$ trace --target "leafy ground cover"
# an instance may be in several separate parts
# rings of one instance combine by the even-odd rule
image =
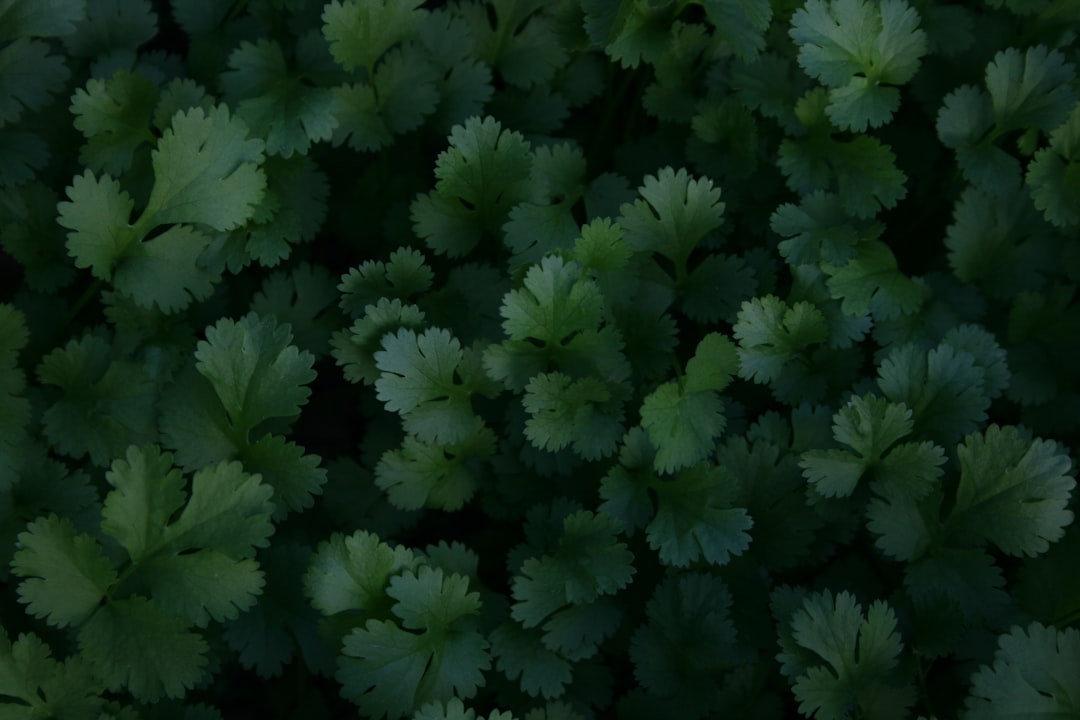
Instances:
[[[1080,79],[1080,4],[1069,0],[483,0],[0,0],[0,718],[293,718],[561,720],[740,717],[886,720],[1080,717],[1080,548],[1073,459],[1080,434]]]

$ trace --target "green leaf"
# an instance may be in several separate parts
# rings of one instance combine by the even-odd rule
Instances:
[[[1045,242],[1045,225],[1024,194],[1016,192],[1001,196],[988,193],[972,186],[964,191],[954,206],[952,224],[948,227],[946,241],[949,264],[958,279],[975,284],[995,298],[1011,298],[1022,292],[1042,288],[1045,274],[1053,265],[1052,253]]]
[[[562,535],[552,553],[527,559],[513,580],[512,595],[515,601],[511,611],[512,617],[530,629],[545,622],[552,614],[568,605],[581,605],[595,602],[598,598],[616,593],[630,582],[635,570],[631,564],[633,556],[624,543],[615,541],[616,522],[611,517],[582,510],[567,515],[562,521]]]
[[[695,392],[675,382],[666,382],[644,398],[641,409],[641,425],[647,432],[650,440],[657,450],[654,466],[658,473],[668,473],[693,465],[707,456],[715,447],[714,441],[723,431],[726,424],[723,402],[714,390]]]
[[[250,559],[257,547],[265,546],[272,529],[270,522],[270,488],[262,484],[259,478],[242,472],[238,463],[223,463],[197,471],[193,477],[190,500],[183,489],[184,481],[179,471],[173,468],[171,456],[152,446],[130,448],[124,460],[116,460],[105,477],[114,488],[106,498],[102,516],[102,530],[120,543],[132,561],[136,580],[154,599],[156,610],[190,624],[204,626],[212,619],[218,622],[232,618],[255,603],[264,583],[258,564]]]
[[[899,105],[899,92],[892,86],[905,84],[914,76],[927,49],[926,34],[919,28],[919,14],[903,0],[884,0],[879,4],[858,0],[808,0],[805,6],[793,15],[790,36],[799,47],[798,63],[808,74],[830,87],[828,116],[839,129],[863,132],[867,126],[878,127],[888,122]]]
[[[131,168],[137,150],[147,144],[153,144],[156,139],[150,130],[151,116],[159,94],[157,86],[141,73],[121,69],[107,80],[92,77],[83,88],[77,89],[72,97],[70,110],[75,115],[74,126],[88,139],[80,153],[80,160],[95,172],[119,176]]]
[[[685,269],[691,252],[711,233],[722,224],[726,204],[720,201],[721,191],[708,179],[693,179],[684,168],[677,171],[667,166],[654,175],[647,175],[638,191],[642,198],[631,204],[624,204],[620,209],[619,225],[624,229],[624,239],[634,250],[655,252],[667,258],[678,268]]]
[[[476,716],[476,711],[466,708],[460,699],[454,698],[444,704],[440,702],[429,703],[420,708],[413,717],[413,720],[516,720],[512,713],[494,710],[485,718]]]
[[[1069,473],[1072,467],[1071,459],[1056,442],[1039,439],[1032,440],[1015,427],[1000,427],[994,423],[985,432],[969,435],[957,450],[961,471],[955,504],[946,523],[954,533],[974,543],[992,543],[1004,553],[1015,556],[1035,556],[1044,552],[1064,535],[1064,530],[1074,519],[1073,512],[1067,508],[1076,481]]]
[[[222,75],[222,84],[226,97],[235,109],[238,117],[244,120],[256,135],[265,138],[266,152],[288,158],[296,154],[306,154],[313,143],[330,140],[338,123],[334,113],[337,108],[332,90],[324,87],[314,87],[305,82],[302,74],[290,70],[281,46],[269,40],[261,39],[255,43],[243,42],[229,55],[228,68]]]
[[[150,600],[137,596],[111,602],[100,609],[79,633],[79,644],[82,655],[109,690],[118,691],[126,688],[136,698],[145,702],[154,702],[163,697],[178,698],[200,681],[206,672],[208,645],[198,634],[187,631],[183,622],[160,612]]]
[[[185,309],[192,300],[204,300],[210,297],[219,276],[204,269],[199,263],[200,257],[210,242],[210,237],[188,226],[176,225],[147,241],[129,245],[123,260],[113,273],[113,285],[116,290],[130,297],[141,307],[150,308],[156,305],[166,314]]]
[[[564,688],[572,680],[572,666],[564,657],[542,646],[538,630],[525,630],[515,623],[508,622],[501,625],[491,633],[491,651],[496,660],[496,669],[503,673],[511,680],[518,680],[522,691],[532,697],[542,696],[549,699],[560,697],[564,692]]]
[[[1050,146],[1037,152],[1028,167],[1026,178],[1035,205],[1052,224],[1063,228],[1080,223],[1080,212],[1073,201],[1080,191],[1080,104],[1077,104],[1063,124],[1050,133]]]
[[[848,717],[852,708],[856,707],[869,719],[899,719],[907,716],[906,709],[916,701],[915,688],[903,678],[896,666],[904,645],[896,631],[897,620],[893,611],[885,602],[875,601],[865,614],[852,595],[843,591],[834,597],[830,590],[808,596],[790,619],[793,641],[797,646],[813,653],[816,664],[808,666],[795,680],[793,688],[801,713],[822,720],[837,720]],[[777,658],[783,663],[788,661],[788,652],[782,652]]]
[[[343,694],[358,705],[365,714],[377,717],[400,718],[430,701],[445,701],[453,697],[471,698],[484,682],[483,673],[491,667],[487,641],[474,629],[471,617],[479,612],[481,605],[478,593],[468,593],[468,580],[458,575],[445,576],[441,570],[423,566],[417,573],[409,572],[393,578],[387,593],[396,600],[393,611],[402,620],[404,627],[421,632],[410,632],[389,621],[368,620],[364,628],[356,629],[346,636],[336,678],[343,686]]]
[[[453,128],[449,137],[450,147],[439,155],[435,170],[436,182],[435,191],[416,197],[411,206],[411,216],[415,232],[434,251],[452,258],[467,255],[483,237],[498,237],[512,207],[527,198],[530,188],[529,177],[532,161],[529,143],[518,133],[503,129],[502,125],[491,117],[480,119],[475,117]]]
[[[463,3],[456,9],[465,17],[476,43],[476,55],[496,69],[506,82],[517,87],[528,88],[538,84],[550,83],[553,75],[566,64],[570,56],[564,48],[557,33],[558,28],[554,19],[544,3],[537,0],[526,0],[522,2],[475,2]]]
[[[713,25],[718,36],[730,45],[735,55],[743,60],[753,60],[766,46],[764,35],[768,28],[773,15],[771,4],[766,0],[704,0],[703,3],[707,17]]]
[[[1034,127],[1048,132],[1059,125],[1080,96],[1080,91],[1070,85],[1076,76],[1075,69],[1060,52],[1038,45],[1029,48],[1022,54],[1019,49],[1009,48],[996,54],[986,69],[986,85],[990,95],[994,121],[998,131]]]
[[[776,233],[787,238],[779,243],[779,252],[790,265],[817,264],[822,261],[832,265],[842,265],[853,259],[856,245],[861,237],[877,238],[884,229],[878,222],[859,222],[850,217],[843,209],[839,196],[818,191],[801,198],[798,206],[789,203],[779,206],[770,219],[770,228]]]
[[[521,288],[507,292],[499,311],[503,318],[503,328],[510,339],[500,344],[492,344],[484,351],[483,364],[490,379],[504,383],[510,390],[523,390],[532,377],[553,367],[570,377],[592,376],[608,382],[621,382],[628,377],[631,368],[622,352],[623,342],[617,330],[604,322],[604,302],[597,283],[585,277],[578,263],[564,261],[556,256],[550,256],[528,269]]]
[[[842,301],[841,307],[845,314],[856,316],[871,312],[876,318],[886,320],[913,313],[922,305],[924,298],[922,287],[898,269],[895,257],[887,245],[877,240],[859,245],[855,259],[843,266],[823,264],[822,268],[829,277],[827,281],[831,296]]]
[[[326,470],[320,466],[321,456],[305,454],[304,448],[280,436],[269,433],[240,451],[239,456],[246,470],[251,473],[258,473],[273,490],[276,505],[275,520],[284,517],[287,512],[304,510],[313,506],[315,495],[319,494],[326,481]]]
[[[472,434],[478,419],[473,412],[471,400],[472,391],[467,384],[457,381],[464,354],[460,342],[444,329],[430,328],[418,336],[412,329],[403,328],[394,333],[384,335],[381,342],[383,348],[372,357],[381,374],[375,382],[376,395],[389,411],[399,413],[403,419],[405,430],[424,443],[453,444],[462,442]]]
[[[173,116],[170,128],[166,129],[152,154],[155,183],[140,223],[157,225],[181,222],[206,225],[220,231],[235,229],[251,218],[266,189],[266,177],[259,165],[263,160],[264,141],[248,138],[249,129],[223,106],[216,106],[208,111],[198,108],[179,112]]]
[[[26,605],[29,613],[61,628],[71,625],[79,625],[94,613],[110,587],[117,579],[117,573],[105,557],[98,542],[89,535],[78,533],[70,521],[53,514],[30,523],[25,531],[19,535],[17,549],[12,560],[13,573],[24,578],[18,589],[19,600]]]
[[[18,39],[0,48],[0,128],[18,122],[25,111],[36,111],[44,108],[54,95],[62,91],[70,73],[62,57],[50,55],[50,46],[42,41]],[[0,33],[0,42],[10,33],[5,27]]]
[[[155,388],[142,365],[113,359],[108,339],[99,336],[87,335],[50,352],[36,369],[41,384],[57,386],[64,393],[52,403],[43,416],[45,435],[59,453],[77,458],[88,455],[94,464],[104,467],[132,443],[156,441],[155,412]]]
[[[365,69],[370,77],[377,61],[388,49],[413,35],[424,18],[425,11],[418,9],[422,0],[407,0],[400,2],[393,0],[333,0],[322,9],[322,30],[334,59],[347,70]]]
[[[367,261],[343,275],[337,288],[341,293],[340,308],[353,317],[365,316],[368,305],[377,305],[382,299],[406,301],[413,296],[426,292],[431,289],[434,274],[422,253],[412,248],[402,247],[391,253],[387,262],[377,261]]]
[[[702,463],[685,471],[675,478],[653,485],[657,498],[657,513],[645,528],[649,546],[658,551],[661,562],[677,567],[686,567],[702,558],[711,565],[721,566],[727,564],[733,556],[741,555],[751,543],[747,532],[754,524],[744,509],[731,507],[734,488],[717,468],[712,468]]]
[[[94,58],[121,50],[135,51],[141,46],[154,39],[158,32],[158,19],[149,0],[86,0],[86,14],[77,24],[73,33],[64,35],[62,41],[69,53],[79,58]]]
[[[75,29],[75,25],[84,15],[84,0],[3,0],[0,5],[0,42],[21,37],[55,37],[67,35]]]
[[[290,344],[293,335],[289,326],[278,326],[274,318],[250,313],[236,322],[225,317],[206,329],[206,341],[199,341],[195,354],[197,369],[213,386],[233,425],[245,435],[261,422],[273,418],[288,418],[296,416],[311,393],[307,385],[315,379],[313,355]]]
[[[526,422],[525,435],[536,448],[553,452],[557,452],[572,444],[575,451],[585,460],[597,460],[612,454],[625,431],[623,425],[622,398],[613,394],[605,384],[593,378],[583,378],[575,381],[561,373],[545,373],[534,376],[525,389],[523,405],[530,416]]]
[[[1073,680],[1080,671],[1080,632],[1073,628],[1059,629],[1032,622],[1026,629],[1015,625],[1007,634],[1000,635],[992,666],[982,666],[973,676],[970,694],[965,703],[964,720],[1025,716],[1066,717],[1080,705],[1080,695]]]
[[[743,303],[732,331],[738,342],[739,376],[760,383],[776,382],[790,361],[798,362],[809,347],[826,341],[827,329],[824,316],[812,303],[797,302],[790,306],[775,296],[767,295]]]
[[[48,717],[97,718],[103,708],[99,685],[93,677],[88,665],[77,658],[70,658],[62,663],[52,658],[51,649],[34,634],[20,634],[14,643],[10,642],[6,631],[0,626],[0,696],[6,699],[0,702],[0,714],[7,718],[28,718],[37,715]]]
[[[420,330],[425,326],[425,314],[414,305],[408,305],[397,299],[380,298],[376,303],[367,306],[363,314],[348,330],[337,333],[331,341],[333,348],[332,352],[339,366],[344,368],[343,373],[349,382],[371,384],[382,375],[374,360],[374,353],[381,347],[380,338],[404,328]]]
[[[736,645],[736,629],[731,617],[732,596],[723,579],[703,572],[681,575],[671,575],[658,585],[646,606],[647,622],[633,634],[629,652],[637,681],[652,693],[667,698],[687,698],[692,705],[707,705],[709,694],[714,689],[715,676],[731,664]]]
[[[950,446],[962,436],[973,431],[985,420],[990,401],[985,383],[986,375],[970,353],[944,341],[928,351],[913,344],[896,347],[880,364],[878,374],[878,387],[891,402],[904,404],[912,410],[916,432],[927,435],[942,445]]]
[[[140,448],[131,447],[124,458],[114,461],[106,477],[114,490],[110,492],[102,513],[102,530],[121,544],[133,562],[139,563],[162,547],[170,517],[185,504],[184,482],[181,472],[173,467],[172,457],[152,447]]]
[[[834,417],[833,433],[836,440],[852,450],[813,450],[803,453],[800,463],[805,476],[819,494],[825,497],[845,497],[851,495],[861,477],[868,472],[873,472],[875,492],[892,497],[901,495],[918,499],[927,496],[942,473],[939,466],[945,462],[944,453],[937,446],[908,443],[896,446],[897,441],[912,433],[913,425],[911,410],[902,404],[891,403],[874,395],[854,396]]]
[[[88,169],[83,175],[76,176],[67,190],[68,201],[60,202],[57,207],[59,214],[57,222],[69,230],[67,247],[78,268],[89,268],[95,277],[110,281],[115,266],[124,256],[127,249],[136,239],[136,233],[129,223],[134,202],[129,194],[122,190],[120,184],[107,175],[98,178]]]
[[[393,547],[381,541],[377,535],[364,531],[357,531],[348,536],[336,533],[318,547],[303,578],[305,590],[315,608],[326,615],[355,611],[376,614],[390,606],[384,592],[391,577],[406,569],[412,569],[419,563],[413,553],[402,545]]]
[[[496,435],[477,420],[467,429],[468,433],[459,443],[448,445],[426,443],[411,435],[406,435],[401,448],[384,452],[375,469],[376,485],[387,493],[388,498],[393,505],[404,510],[418,510],[424,507],[459,510],[471,499],[485,473],[485,461],[495,454]]]

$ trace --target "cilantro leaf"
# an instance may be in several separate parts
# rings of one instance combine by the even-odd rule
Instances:
[[[0,48],[0,128],[18,122],[25,111],[35,111],[43,108],[53,96],[62,90],[70,72],[61,57],[50,54],[50,47],[47,43],[37,40],[17,39]],[[0,30],[0,37],[9,33]]]
[[[70,658],[62,663],[53,658],[50,647],[34,634],[20,634],[14,643],[10,641],[6,631],[0,626],[0,697],[7,698],[0,702],[0,711],[11,717],[30,717],[34,714],[50,717],[98,717],[103,705],[98,684],[93,677],[89,666],[79,658]],[[21,702],[10,702],[11,698]]]
[[[322,30],[334,59],[348,71],[359,68],[366,70],[368,78],[373,77],[375,64],[390,48],[413,35],[424,17],[425,11],[418,9],[422,0],[407,0],[400,2],[393,0],[333,0],[324,6],[322,14]]]
[[[1078,98],[1078,92],[1070,85],[1076,71],[1060,52],[1039,45],[1028,49],[1025,53],[1013,47],[997,53],[986,68],[986,92],[970,85],[962,86],[945,98],[937,119],[938,136],[945,145],[955,150],[960,165],[966,177],[979,188],[1000,196],[1005,196],[1016,190],[1022,180],[1019,162],[995,143],[1005,133],[1033,128],[1049,132],[1063,122]]]
[[[905,84],[914,76],[927,49],[926,34],[918,29],[919,14],[903,0],[884,0],[879,4],[858,0],[808,0],[805,6],[793,15],[790,36],[799,47],[798,63],[806,72],[830,88],[827,114],[839,129],[863,132],[867,126],[878,127],[888,122],[899,105],[899,92],[892,86]]]
[[[84,626],[79,635],[79,644],[82,655],[109,690],[116,691],[126,688],[137,698],[147,702],[154,702],[162,697],[179,698],[204,677],[208,663],[207,654],[209,646],[199,634],[187,630],[184,622],[160,612],[150,600],[138,595],[126,599],[115,600],[100,608]]]
[[[807,503],[806,482],[799,470],[796,455],[781,451],[781,445],[762,438],[733,437],[717,450],[717,463],[725,482],[733,483],[730,505],[743,508],[753,524],[749,530],[752,554],[770,568],[789,568],[804,562],[823,524],[823,519]]]
[[[941,611],[947,607],[962,619],[963,624],[973,624],[983,619],[991,619],[1012,601],[1004,589],[1005,581],[1000,568],[985,550],[972,548],[941,548],[907,566],[904,581],[906,589],[918,607],[945,615]]]
[[[270,522],[270,490],[258,477],[244,474],[237,463],[218,465],[195,472],[189,498],[185,498],[181,473],[172,467],[172,457],[152,447],[129,449],[125,460],[116,460],[106,478],[114,488],[106,498],[101,529],[122,544],[133,563],[139,563],[138,580],[154,596],[158,609],[190,624],[204,626],[211,620],[231,620],[254,603],[263,585],[262,572],[251,558],[256,547],[265,546],[272,529]],[[175,522],[168,520],[183,508]]]
[[[537,629],[527,630],[515,623],[507,622],[495,629],[490,636],[492,653],[496,660],[496,668],[511,680],[519,680],[521,690],[532,697],[542,695],[546,698],[556,698],[562,696],[565,686],[572,680],[572,665],[558,653],[542,646]]]
[[[988,427],[985,432],[969,435],[957,450],[961,471],[955,504],[946,522],[951,533],[976,543],[993,543],[1003,552],[1015,556],[1035,556],[1046,551],[1051,543],[1061,539],[1065,529],[1073,520],[1073,512],[1067,508],[1076,480],[1068,474],[1073,464],[1058,443],[1040,439],[1031,440],[1014,426],[1002,427],[995,424]]]
[[[59,453],[77,458],[88,455],[95,465],[105,466],[134,442],[154,442],[157,438],[157,429],[154,422],[155,388],[144,367],[138,364],[114,359],[107,339],[99,336],[87,335],[50,352],[37,367],[37,376],[41,383],[59,388],[62,394],[51,403],[43,416],[45,435]]]
[[[423,254],[413,248],[401,247],[391,253],[387,262],[371,260],[351,269],[343,276],[337,288],[341,293],[340,308],[353,317],[359,317],[367,313],[367,306],[376,304],[383,299],[405,301],[415,295],[426,292],[431,288],[434,275]]]
[[[576,381],[561,373],[545,373],[534,376],[525,389],[523,404],[530,417],[526,422],[525,435],[535,447],[555,453],[572,444],[575,451],[586,460],[597,460],[613,453],[624,432],[623,423],[622,398],[603,383],[593,378],[583,378]]]
[[[377,535],[364,531],[357,531],[348,537],[336,532],[328,541],[321,543],[311,560],[303,579],[304,588],[314,607],[325,615],[356,611],[377,615],[383,610],[389,610],[389,602],[384,592],[391,577],[406,569],[414,569],[419,563],[412,551],[400,545],[393,547],[381,541]]]
[[[330,140],[338,122],[334,115],[336,107],[332,89],[306,84],[302,72],[289,69],[282,47],[273,41],[261,39],[255,43],[243,42],[229,55],[229,69],[222,74],[222,84],[227,98],[239,117],[245,121],[256,135],[265,138],[267,153],[289,158],[295,153],[306,154],[313,143]]]
[[[483,237],[497,237],[508,216],[510,209],[526,198],[530,187],[529,178],[532,162],[529,143],[518,133],[504,129],[493,117],[482,119],[474,117],[454,127],[449,136],[450,147],[439,155],[435,168],[436,183],[434,191],[417,197],[411,205],[411,216],[415,232],[437,253],[455,257],[467,255]]]
[[[468,579],[458,575],[445,576],[442,570],[423,566],[416,572],[407,572],[391,579],[387,594],[396,600],[392,610],[401,620],[401,626],[391,621],[369,620],[364,627],[353,630],[345,639],[336,679],[343,684],[343,694],[358,705],[365,714],[378,718],[401,718],[430,701],[445,701],[453,697],[471,697],[484,682],[483,672],[491,667],[487,641],[474,629],[472,617],[481,609],[479,594],[468,592]]]
[[[155,142],[155,137],[149,130],[152,110],[158,98],[158,88],[141,73],[121,69],[107,80],[91,78],[85,88],[79,88],[72,97],[71,110],[75,116],[74,125],[88,139],[80,153],[80,160],[93,171],[117,176],[127,171],[133,163],[136,151],[146,144]]]
[[[673,263],[680,278],[686,270],[691,252],[722,224],[726,204],[720,201],[721,191],[708,179],[693,179],[684,168],[677,171],[667,166],[654,175],[646,176],[639,190],[642,199],[623,205],[620,209],[619,225],[623,228],[625,241],[636,251],[656,252]]]
[[[944,341],[928,351],[913,344],[903,345],[890,352],[880,364],[878,374],[878,385],[886,397],[894,403],[902,403],[912,410],[916,433],[924,433],[943,445],[948,446],[964,435],[973,431],[985,418],[990,402],[990,393],[986,385],[986,370],[979,366],[971,353]]]
[[[615,541],[616,522],[611,517],[582,510],[567,515],[562,522],[562,534],[552,553],[526,559],[512,583],[513,606],[510,614],[526,628],[549,625],[551,616],[569,605],[587,605],[604,596],[614,594],[629,584],[635,571],[632,565],[633,555],[624,543]]]
[[[73,33],[63,35],[62,42],[71,55],[83,58],[96,58],[111,52],[122,50],[134,51],[154,38],[158,31],[158,18],[149,0],[87,0],[86,13],[77,23]]]
[[[925,497],[941,474],[939,466],[946,461],[940,448],[931,445],[921,446],[910,443],[896,445],[897,441],[912,433],[913,425],[911,410],[902,404],[892,403],[872,395],[854,396],[834,417],[834,437],[839,443],[849,446],[851,450],[813,450],[803,453],[800,463],[806,477],[818,493],[826,497],[846,497],[852,493],[861,477],[868,472],[874,472],[876,491],[890,494],[899,493],[917,498]]]
[[[896,631],[897,617],[888,605],[880,601],[871,604],[866,614],[850,593],[842,592],[834,597],[829,590],[807,596],[790,619],[793,647],[783,647],[777,658],[781,663],[791,662],[793,653],[810,651],[813,664],[804,667],[794,681],[793,689],[802,713],[820,720],[837,720],[848,716],[853,706],[857,706],[864,717],[881,720],[906,717],[906,709],[916,701],[914,688],[896,667],[904,645]]]
[[[412,43],[390,50],[379,64],[369,84],[346,84],[333,89],[333,98],[336,128],[333,135],[333,144],[338,145],[348,138],[350,147],[363,151],[377,150],[390,144],[394,136],[414,129],[435,109],[438,102],[438,92],[436,86],[438,71],[420,47]]]
[[[12,558],[12,568],[15,574],[24,578],[18,589],[19,598],[33,616],[46,619],[50,624],[61,628],[80,624],[96,611],[109,588],[117,579],[117,573],[105,557],[98,541],[86,534],[79,533],[70,521],[53,514],[33,521],[18,538],[18,549]]]
[[[725,582],[718,576],[702,573],[669,576],[658,585],[646,606],[647,622],[633,634],[629,652],[637,681],[654,694],[667,698],[684,700],[701,713],[708,710],[716,675],[728,667],[736,647],[736,630],[731,618],[732,597]]]
[[[883,208],[893,208],[906,194],[906,174],[896,167],[896,157],[891,148],[876,138],[859,134],[847,141],[834,139],[825,113],[827,97],[822,89],[809,91],[797,102],[795,112],[800,124],[810,131],[805,137],[789,137],[780,142],[778,163],[791,189],[801,194],[822,190],[835,191],[841,201],[844,211],[857,218],[870,218]]]
[[[1072,201],[1080,192],[1080,103],[1069,115],[1063,124],[1051,132],[1049,146],[1037,152],[1027,169],[1026,178],[1035,206],[1042,212],[1048,221],[1061,228],[1080,224],[1080,213]]]
[[[585,277],[581,267],[575,262],[565,262],[557,256],[549,256],[529,269],[523,281],[523,287],[506,293],[500,311],[508,340],[488,347],[483,354],[483,365],[489,377],[512,390],[523,390],[531,378],[554,367],[570,377],[592,376],[610,382],[620,382],[628,377],[631,368],[622,352],[623,343],[617,329],[605,324],[603,298],[596,282]]]
[[[467,709],[459,698],[453,698],[445,703],[439,702],[428,703],[420,708],[413,717],[413,720],[516,720],[512,713],[494,710],[488,715],[478,717],[474,709]]]
[[[584,27],[591,40],[603,48],[608,55],[619,62],[625,68],[636,68],[642,60],[653,64],[669,48],[673,11],[668,3],[656,4],[641,0],[582,0],[582,8],[585,14]]]
[[[266,184],[265,174],[258,166],[263,160],[264,143],[260,140],[248,138],[248,128],[222,105],[205,112],[200,108],[178,112],[172,119],[171,127],[165,131],[152,154],[155,183],[140,223],[157,225],[182,222],[206,225],[216,230],[228,230],[238,227],[252,217],[255,205],[265,192]]]
[[[457,9],[468,22],[476,43],[476,55],[497,70],[506,82],[516,87],[527,88],[550,81],[553,75],[568,62],[569,55],[560,42],[551,13],[544,11],[547,4],[540,0],[528,0],[521,2],[467,2],[460,5]]]
[[[485,474],[485,462],[495,454],[496,435],[477,420],[464,430],[468,432],[456,443],[448,445],[425,443],[413,435],[407,435],[399,449],[390,450],[383,454],[376,467],[376,485],[384,490],[393,505],[404,510],[416,510],[427,507],[455,510],[460,509],[472,497]]]
[[[718,333],[709,333],[699,344],[693,357],[688,361],[684,381],[664,383],[644,399],[641,410],[641,424],[657,451],[653,464],[657,472],[665,473],[693,465],[710,453],[713,446],[713,440],[722,433],[726,422],[723,412],[723,403],[718,394],[730,381],[738,364],[735,349],[730,340]]]
[[[986,68],[986,85],[990,95],[994,121],[998,132],[1033,127],[1049,131],[1061,122],[1077,100],[1080,93],[1072,85],[1075,76],[1075,68],[1060,52],[1038,45],[1027,49],[1022,55],[1020,49],[1010,48],[996,54]]]
[[[1007,717],[1011,715],[1068,715],[1080,704],[1076,686],[1072,680],[1080,671],[1080,632],[1073,628],[1059,629],[1032,622],[1026,629],[1015,625],[1010,632],[999,637],[993,665],[981,667],[973,676],[970,694],[966,701],[964,719]]]
[[[704,0],[703,4],[707,17],[713,25],[717,35],[730,45],[735,55],[743,60],[751,60],[766,47],[764,35],[768,28],[773,14],[771,4],[766,0]]]
[[[828,337],[824,315],[812,304],[807,302],[797,302],[790,306],[772,294],[743,303],[732,331],[740,346],[738,352],[740,376],[760,383],[775,382],[792,361],[800,361],[805,351],[812,345],[823,343]]]
[[[388,411],[400,413],[405,429],[423,443],[452,444],[462,442],[472,433],[478,419],[473,411],[471,402],[472,388],[465,382],[457,382],[465,354],[459,341],[446,330],[431,327],[418,336],[412,329],[403,328],[394,333],[384,335],[381,342],[383,349],[375,353],[373,358],[382,375],[375,382],[376,395]]]
[[[901,315],[910,314],[919,308],[925,297],[921,286],[898,269],[894,255],[887,245],[878,240],[861,244],[857,248],[855,258],[841,267],[823,264],[822,268],[828,276],[827,284],[833,297],[842,301],[842,310],[849,315],[863,315],[870,310],[878,319],[891,319]]]
[[[718,469],[702,463],[682,472],[675,478],[652,485],[657,497],[657,513],[645,528],[649,546],[658,551],[661,562],[677,567],[686,567],[702,558],[708,563],[719,566],[727,564],[732,556],[741,555],[750,544],[750,536],[746,533],[754,524],[743,508],[731,508],[735,487],[726,481]]]
[[[72,231],[68,236],[68,249],[78,268],[89,268],[95,277],[109,281],[115,263],[136,239],[136,233],[129,223],[134,204],[130,195],[121,189],[120,183],[105,174],[100,180],[89,170],[82,175],[76,176],[67,190],[69,200],[58,204],[58,223]]]
[[[425,325],[425,314],[414,305],[408,305],[397,299],[390,300],[384,297],[373,304],[367,306],[363,314],[348,330],[336,332],[331,342],[333,348],[332,353],[349,382],[371,384],[382,374],[374,362],[374,353],[381,347],[380,338],[403,329],[421,330]]]
[[[820,261],[839,266],[853,259],[856,245],[861,237],[877,238],[884,228],[877,221],[860,222],[853,219],[843,210],[840,198],[833,194],[816,191],[801,198],[798,206],[787,203],[780,206],[770,218],[770,228],[777,234],[787,238],[779,243],[779,252],[790,265],[816,264]]]
[[[1010,298],[1021,292],[1038,289],[1043,285],[1043,275],[1053,263],[1044,240],[1046,227],[1026,196],[1019,192],[998,196],[969,185],[958,200],[953,211],[953,222],[948,228],[946,242],[949,263],[957,278],[965,282],[978,284],[987,294],[999,298]]]
[[[83,0],[44,0],[37,2],[30,0],[6,0],[0,7],[0,42],[22,37],[59,37],[71,33],[75,28],[75,24],[82,18],[85,11]]]
[[[307,386],[315,377],[312,355],[291,345],[292,334],[289,326],[278,326],[274,318],[249,313],[237,321],[224,318],[206,329],[206,340],[199,342],[195,354],[197,369],[212,385],[235,429],[245,437],[256,425],[272,418],[295,417],[311,393]]]

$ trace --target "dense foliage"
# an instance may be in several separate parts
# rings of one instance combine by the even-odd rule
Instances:
[[[0,0],[0,718],[412,718],[416,720],[767,719],[1080,718],[1080,544],[1073,461],[1080,433],[1080,3],[1069,0],[329,0]]]

